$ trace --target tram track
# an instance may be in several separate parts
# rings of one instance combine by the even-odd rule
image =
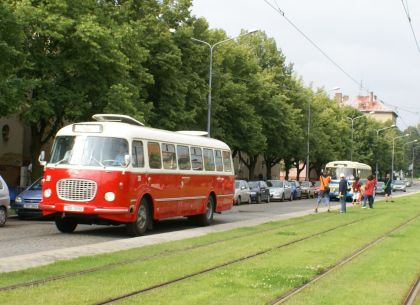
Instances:
[[[290,298],[298,294],[307,288],[320,280],[326,276],[330,273],[335,271],[344,265],[350,262],[357,257],[368,250],[381,242],[387,238],[391,234],[396,232],[417,219],[420,215],[418,213],[417,215],[403,223],[392,229],[388,231],[376,239],[368,243],[351,254],[330,267],[326,269],[321,273],[306,283],[285,293],[267,304],[271,305],[275,305],[282,304]],[[420,288],[419,277],[407,297],[407,301],[414,290],[417,295]],[[413,299],[412,297],[412,303],[403,303],[403,305],[412,305],[415,299],[415,294]]]
[[[406,297],[402,303],[402,305],[414,305],[416,301],[417,298],[420,297],[420,275],[419,275],[410,288],[408,292]]]
[[[358,223],[367,218],[373,217],[371,216],[357,220],[353,221],[333,227],[323,231],[319,232],[297,239],[263,250],[257,252],[243,257],[219,264],[209,268],[203,269],[199,271],[188,274],[180,277],[147,287],[124,294],[95,303],[92,305],[101,305],[110,304],[128,299],[134,297],[136,297],[145,293],[156,290],[162,288],[167,287],[180,282],[191,279],[197,276],[203,275],[220,269],[226,267],[255,258],[268,253],[274,250],[276,250],[311,239],[336,230],[344,227],[352,225]]]
[[[25,282],[6,286],[0,287],[0,292],[17,289],[38,286],[50,283],[51,282],[67,279],[100,271],[103,271],[122,266],[127,265],[141,261],[146,261],[179,253],[186,251],[193,250],[209,246],[242,238],[250,237],[259,234],[264,233],[302,224],[325,220],[325,218],[312,218],[307,220],[260,230],[245,233],[225,239],[213,241],[193,246],[185,247],[173,250],[167,250],[148,256],[137,256],[131,259],[102,265],[95,267],[67,273],[42,279]],[[339,214],[331,214],[335,216]],[[366,217],[360,220],[360,221],[366,218]]]

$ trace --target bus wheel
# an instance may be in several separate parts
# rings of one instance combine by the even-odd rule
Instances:
[[[127,230],[129,235],[134,237],[144,235],[149,225],[150,220],[150,208],[147,199],[143,198],[141,201],[137,211],[136,220],[136,221],[127,224]]]
[[[55,220],[55,223],[58,230],[63,233],[71,233],[76,229],[77,225],[78,225],[76,221],[66,218],[60,218]]]
[[[212,196],[209,196],[208,199],[205,213],[198,215],[197,215],[195,219],[197,224],[201,226],[206,226],[210,225],[213,220],[214,210],[214,200]]]

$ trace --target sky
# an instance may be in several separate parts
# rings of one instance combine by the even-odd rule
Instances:
[[[204,17],[209,23],[211,29],[224,29],[230,38],[239,35],[241,29],[250,30],[258,29],[275,39],[278,47],[286,57],[287,62],[292,63],[297,76],[301,77],[304,83],[316,87],[322,87],[333,95],[333,88],[339,87],[341,92],[351,98],[359,95],[366,95],[371,91],[388,107],[398,113],[397,125],[401,129],[420,124],[420,49],[416,46],[415,35],[420,45],[420,0],[317,0],[193,0],[192,14],[198,17]],[[285,19],[281,14],[265,2],[282,11],[287,19],[296,26],[351,77],[344,73],[332,63]],[[411,19],[412,31],[403,4],[407,9]]]

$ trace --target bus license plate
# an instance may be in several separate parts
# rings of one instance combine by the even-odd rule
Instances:
[[[83,206],[69,205],[65,205],[64,207],[64,211],[78,212],[82,212],[84,211],[84,207]]]

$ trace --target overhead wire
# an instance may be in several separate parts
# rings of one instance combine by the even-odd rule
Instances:
[[[288,18],[283,10],[281,10],[276,0],[274,0],[275,6],[267,0],[263,1],[277,12],[297,31],[312,45],[322,54],[335,66],[341,71],[353,82],[362,90],[366,91],[368,93],[370,92],[369,89],[364,86],[362,82],[360,82],[349,73],[343,68],[324,51],[311,39],[296,25]],[[397,108],[411,113],[417,114],[420,112],[416,112],[401,108],[400,106],[396,106],[385,102],[382,100],[378,100],[383,104],[395,108],[395,112],[397,113]],[[404,9],[410,22],[410,26],[412,27],[411,23],[411,19],[409,16],[408,4],[405,6],[403,2]],[[420,49],[417,42],[417,39],[415,38],[416,42],[419,51],[420,53]],[[414,36],[415,37],[414,30],[412,28]],[[400,118],[403,122],[401,115]],[[405,126],[407,124],[404,122]]]
[[[417,50],[420,54],[420,48],[415,32],[413,27],[412,22],[409,11],[407,0],[406,1],[406,3],[404,3],[404,0],[401,0],[402,5],[404,9],[406,16],[408,20],[413,37],[416,45]]]

